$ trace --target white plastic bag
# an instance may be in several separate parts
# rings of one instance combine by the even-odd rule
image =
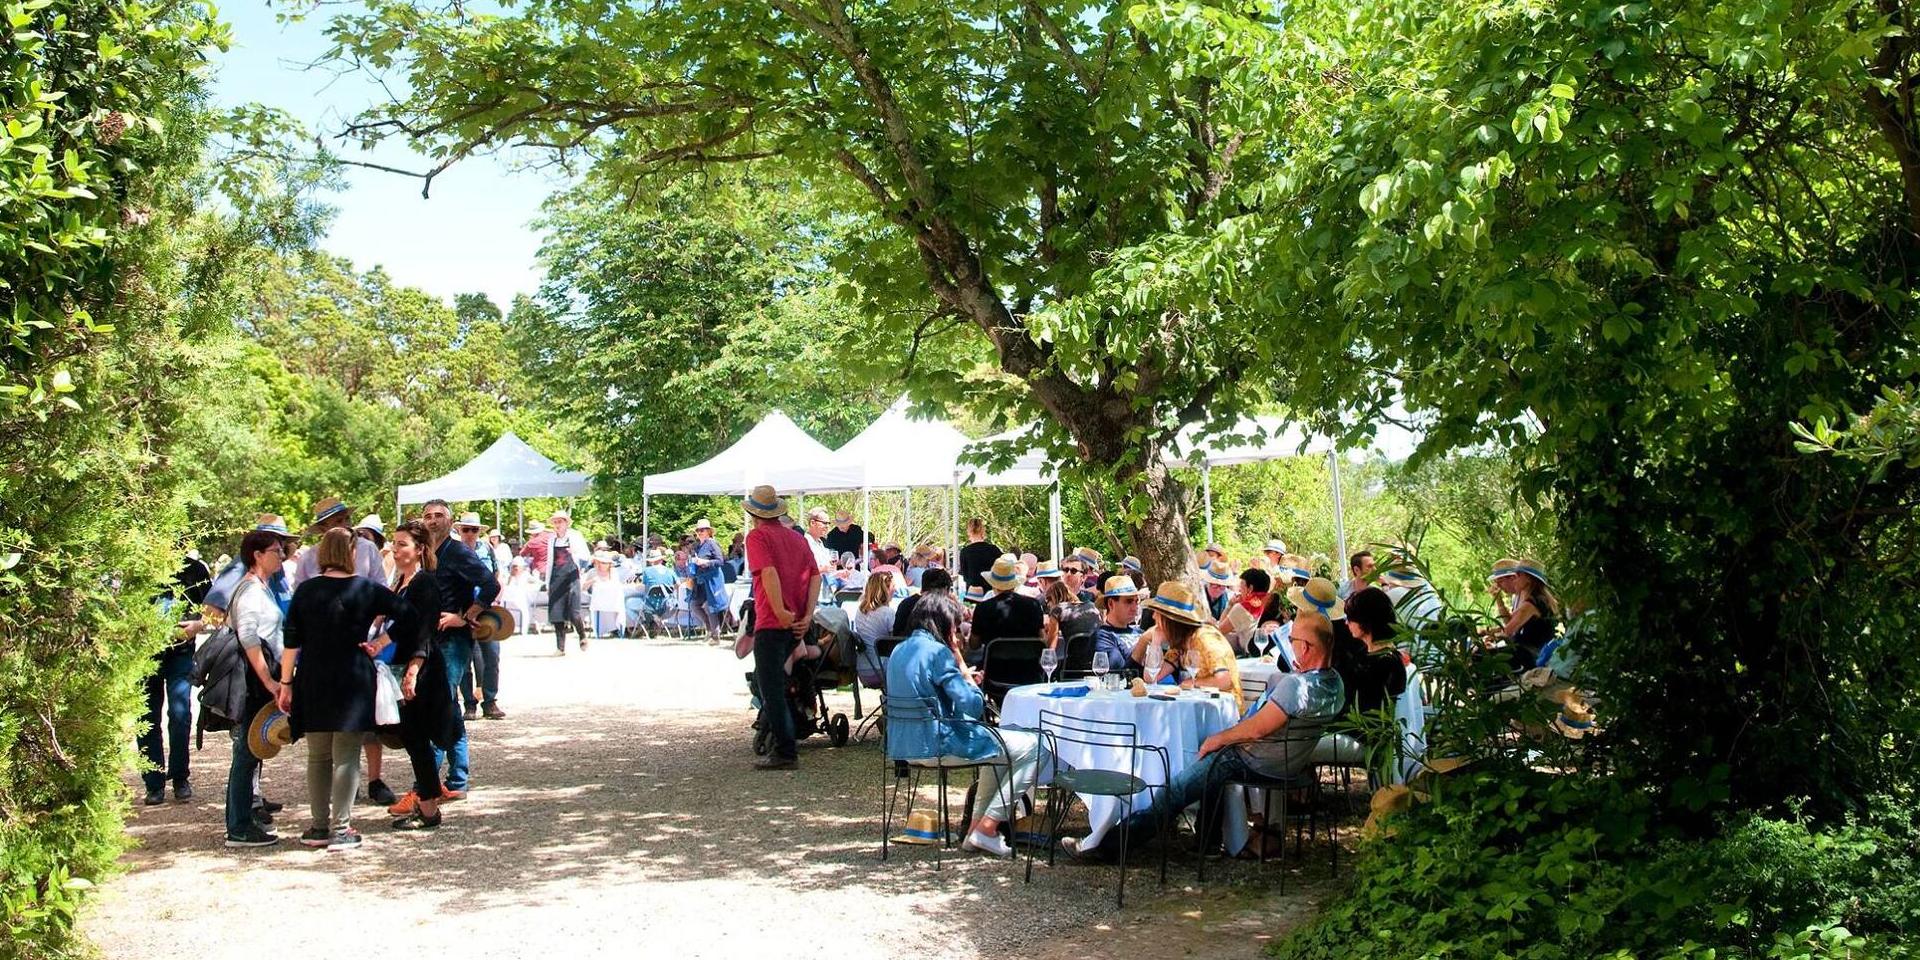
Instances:
[[[386,663],[377,661],[374,664],[376,674],[375,681],[375,698],[374,721],[377,726],[390,726],[399,724],[401,719],[399,708],[401,697],[401,690],[399,682],[394,676]]]

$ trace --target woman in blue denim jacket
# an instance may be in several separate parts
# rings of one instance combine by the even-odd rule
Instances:
[[[905,627],[909,635],[892,653],[887,664],[886,690],[890,698],[917,698],[932,703],[933,720],[890,720],[887,726],[887,755],[900,760],[947,758],[994,762],[980,769],[972,826],[962,848],[1011,858],[1013,851],[998,829],[1013,816],[1014,800],[1030,789],[1046,756],[1037,733],[1002,728],[1006,751],[980,723],[986,701],[974,672],[965,668],[957,645],[963,614],[958,600],[948,593],[921,594]]]

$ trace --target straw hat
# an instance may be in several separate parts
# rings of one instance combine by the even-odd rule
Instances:
[[[1122,558],[1120,565],[1122,569],[1138,572],[1144,572],[1142,562],[1136,557],[1130,555]]]
[[[742,501],[744,509],[752,515],[767,519],[776,519],[786,515],[787,507],[785,502],[771,485],[763,484],[755,487]]]
[[[549,523],[560,520],[571,520],[571,512],[563,508],[556,508],[547,518]]]
[[[1056,579],[1062,576],[1058,561],[1048,560],[1042,562],[1036,570],[1034,575],[1036,579]]]
[[[964,600],[970,603],[977,603],[982,602],[988,598],[988,592],[984,587],[977,585],[972,585],[968,587],[963,596]]]
[[[1001,555],[994,563],[991,569],[983,573],[983,577],[995,592],[1002,592],[1012,590],[1019,586],[1023,579],[1019,567],[1019,560],[1011,553]]]
[[[1312,577],[1305,586],[1296,586],[1289,589],[1288,596],[1298,611],[1312,610],[1331,620],[1340,620],[1346,617],[1344,606],[1333,583],[1325,578]]]
[[[1097,601],[1100,606],[1104,607],[1110,599],[1138,596],[1143,593],[1130,577],[1122,575],[1115,575],[1107,578]]]
[[[618,563],[620,559],[619,555],[608,549],[603,549],[595,552],[592,556],[592,562],[612,565]]]
[[[275,533],[285,538],[291,539],[295,538],[287,526],[284,518],[279,514],[262,513],[257,515],[256,523],[252,530]]]
[[[1543,585],[1551,587],[1547,575],[1538,563],[1528,558],[1502,558],[1496,561],[1487,579],[1491,582],[1505,575],[1522,574],[1533,577]]]
[[[312,523],[307,529],[308,533],[317,532],[320,524],[332,517],[345,512],[347,508],[338,497],[327,497],[317,502],[314,506],[312,512]]]
[[[1287,545],[1279,538],[1268,539],[1263,547],[1263,552],[1280,554],[1284,556],[1288,551]]]
[[[265,760],[275,758],[282,748],[291,743],[293,738],[288,714],[279,711],[274,704],[270,703],[262,706],[248,726],[247,743],[250,750],[258,759]]]
[[[689,531],[694,534],[703,529],[711,531],[715,528],[707,518],[699,518]]]
[[[1410,587],[1418,586],[1426,583],[1425,579],[1418,571],[1411,568],[1396,567],[1381,573],[1381,579],[1390,585]]]
[[[841,509],[834,514],[834,522],[837,524],[850,524],[853,519],[852,515],[849,510]]]
[[[452,525],[455,529],[471,528],[484,530],[485,526],[477,512],[469,511],[462,514]]]
[[[911,811],[901,832],[892,838],[892,842],[897,843],[920,845],[934,845],[943,842],[940,827],[931,811],[923,809]]]
[[[1090,547],[1077,547],[1073,552],[1073,556],[1083,563],[1096,569],[1104,563],[1100,552]]]
[[[1203,552],[1214,554],[1218,559],[1223,559],[1227,556],[1227,552],[1224,546],[1218,542],[1208,543]]]
[[[530,522],[527,527],[528,534],[537,534],[546,532],[546,528],[544,524],[537,520]]]
[[[1282,556],[1280,569],[1276,573],[1293,579],[1310,580],[1313,576],[1307,560],[1301,555],[1288,553]]]
[[[1192,625],[1201,625],[1205,622],[1202,615],[1203,608],[1191,588],[1185,582],[1176,580],[1162,583],[1151,597],[1144,602],[1145,607],[1173,620]]]
[[[1210,584],[1231,587],[1234,583],[1236,578],[1232,570],[1224,560],[1217,560],[1206,566],[1202,580]]]
[[[496,604],[479,614],[472,628],[472,639],[481,642],[496,641],[515,635],[517,627],[514,614],[507,608]]]

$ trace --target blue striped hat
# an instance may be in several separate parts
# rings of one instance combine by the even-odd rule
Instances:
[[[1177,621],[1193,625],[1200,625],[1206,622],[1202,612],[1203,608],[1190,586],[1181,580],[1163,582],[1143,605],[1161,615]]]

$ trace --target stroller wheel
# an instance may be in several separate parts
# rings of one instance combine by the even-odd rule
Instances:
[[[753,746],[754,753],[758,756],[766,756],[770,752],[772,744],[772,730],[763,729],[757,731],[754,737]]]
[[[826,731],[833,747],[842,747],[848,742],[850,734],[850,725],[847,715],[843,714],[833,714],[826,725]]]

